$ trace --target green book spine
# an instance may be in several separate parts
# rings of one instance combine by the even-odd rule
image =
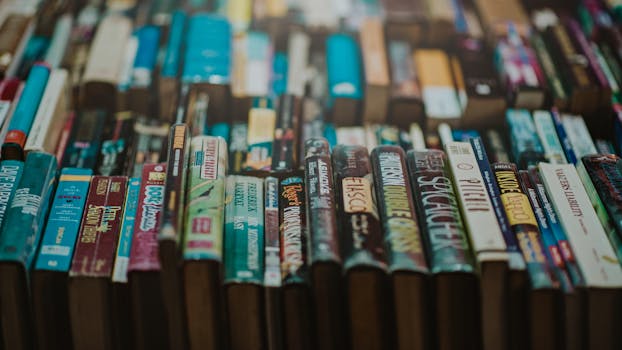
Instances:
[[[24,162],[13,160],[5,160],[0,163],[0,228],[1,226],[16,190],[22,175],[24,166]]]

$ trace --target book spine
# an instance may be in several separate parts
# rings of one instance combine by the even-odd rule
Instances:
[[[4,222],[7,211],[11,204],[22,175],[23,173],[24,163],[20,161],[10,160],[4,160],[0,162],[0,227],[2,227],[2,223]]]
[[[245,165],[245,171],[268,171],[271,169],[275,126],[276,126],[276,115],[275,111],[272,107],[270,100],[264,98],[254,100],[254,104],[249,113],[247,139],[248,150]]]
[[[189,19],[186,33],[183,71],[181,78],[182,83],[195,83],[202,82],[212,84],[228,84],[231,80],[230,73],[231,69],[232,29],[228,21],[224,18],[217,15],[212,15],[204,13],[197,13]],[[211,52],[211,55],[203,55],[202,52]]]
[[[166,163],[160,164],[146,164],[143,168],[143,175],[141,179],[141,185],[138,201],[138,206],[135,221],[129,260],[128,267],[128,273],[139,271],[159,271],[161,267],[158,252],[157,235],[160,227],[164,198],[166,174]]]
[[[153,72],[156,65],[158,51],[158,47],[160,40],[160,27],[153,25],[148,25],[138,29],[135,34],[138,39],[138,47],[133,64],[132,73],[132,88],[146,88],[151,86]]]
[[[73,22],[73,18],[71,14],[63,14],[56,22],[51,41],[46,53],[44,60],[53,69],[59,68],[63,60],[70,39]]]
[[[207,136],[199,136],[192,139],[190,149],[189,176],[186,207],[184,248],[183,253],[184,259],[190,260],[199,259],[209,259],[222,262],[223,233],[225,200],[225,179],[227,163],[227,149],[226,144],[222,138]]]
[[[331,150],[338,144],[338,138],[336,129],[333,123],[326,123],[324,127],[324,131],[323,133],[324,139],[325,137],[328,142]]]
[[[70,272],[70,276],[101,277],[110,278],[113,266],[113,262],[119,235],[121,216],[126,193],[128,178],[123,176],[94,176],[90,187],[78,237],[74,251]]]
[[[280,52],[276,52],[273,58],[272,78],[271,95],[275,96],[279,96],[283,94],[288,91],[289,86],[288,81],[288,71],[289,67],[288,58],[284,53]]]
[[[549,194],[554,207],[565,230],[570,244],[575,254],[587,287],[596,286],[605,288],[610,287],[619,288],[622,284],[622,269],[610,243],[606,238],[606,234],[592,206],[575,167],[571,165],[553,165],[541,163],[539,168],[543,183]]]
[[[372,151],[371,162],[374,175],[377,202],[385,239],[390,271],[408,271],[424,273],[428,273],[428,267],[425,257],[422,240],[417,221],[412,193],[411,185],[408,179],[404,152],[399,146],[379,146]]]
[[[274,135],[274,140],[272,148],[272,165],[271,167],[273,171],[289,171],[293,170],[297,167],[298,159],[298,149],[300,145],[301,115],[301,101],[295,95],[282,95],[279,101],[278,115]]]
[[[421,91],[418,83],[417,82],[417,76],[412,58],[412,49],[409,43],[405,41],[394,40],[389,42],[388,49],[392,75],[391,78],[392,90],[392,94],[394,98],[418,99],[421,100]]]
[[[164,201],[162,217],[162,221],[158,238],[161,241],[172,241],[179,245],[181,241],[181,234],[184,229],[183,223],[184,219],[184,208],[186,189],[186,184],[188,161],[190,150],[190,140],[189,129],[187,125],[182,123],[172,125],[169,134],[169,139],[167,165],[167,171],[165,184]]]
[[[566,160],[571,164],[577,164],[577,157],[571,143],[569,138],[563,125],[561,116],[557,110],[553,110],[551,113],[552,120],[555,126],[555,128],[566,157]]]
[[[115,114],[114,120],[109,122],[105,127],[103,134],[103,139],[99,153],[97,168],[97,174],[108,176],[122,175],[126,169],[127,157],[134,133],[134,119],[131,112],[119,112]]]
[[[70,167],[96,169],[97,162],[102,140],[102,131],[108,115],[102,110],[92,110],[88,111],[84,111],[79,114],[66,151],[63,156],[62,167]]]
[[[537,163],[544,160],[544,154],[542,146],[538,138],[535,126],[533,120],[529,111],[525,110],[509,109],[506,113],[506,119],[509,125],[513,156],[518,165],[521,169],[525,169],[531,166],[537,165]]]
[[[419,220],[429,256],[430,271],[435,274],[445,272],[456,272],[475,273],[475,267],[459,209],[456,195],[454,191],[452,182],[447,171],[447,160],[444,152],[440,150],[416,150],[408,153],[407,159],[410,177],[417,206]]]
[[[31,36],[34,28],[34,22],[31,16],[24,14],[15,13],[7,16],[4,20],[0,29],[0,40],[3,44],[0,54],[4,57],[6,57],[6,61],[0,62],[0,78],[15,76],[25,48],[26,43]]]
[[[597,150],[585,123],[583,117],[576,115],[563,115],[561,119],[565,131],[569,139],[577,159],[577,165],[583,156],[596,154]]]
[[[227,177],[226,184],[225,247],[225,283],[245,283],[262,284],[264,276],[264,230],[263,181],[259,178],[235,175]]]
[[[521,187],[518,177],[518,171],[513,163],[494,163],[492,166],[500,191],[503,204],[511,227],[516,237],[522,252],[524,258],[531,283],[532,289],[551,288],[555,288],[555,282],[552,277],[542,242],[541,233],[528,197]]]
[[[329,105],[332,105],[335,99],[340,98],[345,98],[357,100],[361,100],[363,97],[362,76],[362,64],[359,52],[360,50],[354,38],[346,34],[331,34],[326,41],[326,60],[329,91]]]
[[[127,193],[124,205],[123,216],[121,223],[121,228],[114,263],[112,278],[112,283],[128,283],[127,275],[135,224],[140,194],[141,182],[141,178],[130,178],[128,182]]]
[[[364,101],[363,118],[364,122],[377,123],[383,123],[386,119],[390,80],[383,25],[382,20],[375,18],[366,18],[361,24],[359,37],[361,48],[361,53],[363,60],[364,75],[366,86],[366,96]]]
[[[19,96],[19,94],[23,86],[20,80],[16,78],[10,78],[4,80],[0,82],[0,125],[2,129],[6,129],[10,123],[10,117],[12,116],[12,112],[16,106]],[[1,134],[0,135],[0,139],[4,139]]]
[[[378,145],[382,145],[399,146],[400,142],[400,131],[397,127],[385,125],[380,125],[375,132]]]
[[[548,111],[534,111],[533,115],[534,125],[543,147],[544,155],[548,162],[554,164],[563,164],[567,163],[565,155],[554,125],[551,115]]]
[[[89,50],[88,58],[85,66],[82,78],[82,83],[87,84],[93,82],[97,82],[106,84],[112,87],[116,90],[121,74],[126,46],[131,36],[132,26],[131,20],[127,17],[115,14],[103,17],[97,26],[97,30]],[[93,105],[97,105],[103,102],[91,100],[86,104]],[[88,100],[92,96],[83,96]],[[111,107],[101,105],[102,108]]]
[[[251,23],[252,17],[252,0],[231,0],[226,3],[226,10],[228,19],[232,26],[234,32],[238,33],[246,31],[249,27]]]
[[[50,75],[50,68],[42,64],[35,64],[32,68],[29,74],[23,91],[11,118],[8,131],[2,147],[2,159],[24,159],[23,150],[40,102],[43,96],[48,79]]]
[[[58,184],[51,207],[35,266],[37,270],[68,272],[77,236],[80,228],[80,224],[92,175],[91,169],[65,168],[61,172]]]
[[[76,123],[76,113],[72,111],[68,113],[67,118],[64,123],[59,137],[55,152],[54,152],[58,162],[58,166],[61,167],[62,165],[63,157],[67,150],[68,149],[71,133]]]
[[[338,203],[338,217],[342,239],[340,241],[344,259],[344,267],[346,271],[356,267],[366,266],[385,270],[387,266],[381,226],[376,209],[373,196],[373,183],[368,151],[364,146],[347,146],[339,145],[334,148],[332,155],[333,170],[335,168],[335,186],[337,190],[335,196]]]
[[[368,144],[367,140],[366,131],[364,127],[358,126],[354,126],[350,127],[340,127],[336,129],[336,144],[342,145],[353,146],[360,146]]]
[[[305,141],[305,185],[308,215],[306,225],[308,229],[311,248],[310,263],[325,261],[341,262],[337,221],[336,206],[334,194],[335,187],[329,145],[325,139],[313,138]]]
[[[264,287],[280,287],[282,278],[280,258],[281,254],[279,212],[279,178],[269,176],[264,180],[265,192],[265,199],[264,203],[265,207],[264,214],[265,243],[264,247],[265,260]]]
[[[280,239],[282,243],[281,260],[282,285],[306,283],[308,279],[308,234],[306,224],[306,209],[304,179],[301,173],[297,172],[285,176],[280,180],[279,189],[279,199]]]
[[[181,9],[173,12],[171,23],[168,29],[168,40],[166,45],[165,54],[160,74],[161,77],[165,77],[176,78],[179,73],[181,58],[181,50],[183,43],[183,36],[187,18],[186,14]]]
[[[246,123],[234,123],[231,128],[229,148],[229,171],[233,174],[239,174],[244,168],[244,163],[246,160],[248,147],[247,138],[248,127]]]
[[[54,189],[57,163],[53,155],[40,152],[31,152],[26,158],[24,165],[24,170],[6,215],[0,236],[0,260],[15,262],[23,265],[27,271],[31,268],[39,243],[49,208],[50,198]]]
[[[224,138],[225,142],[229,143],[230,129],[229,123],[221,122],[213,124],[209,130],[208,135],[211,136],[219,137]]]
[[[270,37],[265,32],[251,31],[246,34],[245,56],[243,84],[244,84],[244,91],[247,96],[268,96],[270,92],[270,87],[273,53],[273,49]]]
[[[539,33],[534,33],[531,39],[531,43],[541,64],[544,74],[548,80],[548,85],[551,90],[556,103],[555,105],[564,104],[568,101],[568,97],[560,78],[560,74],[556,67],[553,59]]]
[[[525,270],[525,263],[523,258],[515,236],[509,224],[509,221],[502,202],[499,188],[489,162],[483,142],[480,137],[469,139],[480,170],[482,178],[484,182],[500,228],[509,254],[509,267],[513,270]]]
[[[521,188],[528,197],[541,233],[543,247],[545,248],[544,254],[553,273],[554,281],[560,285],[562,291],[569,293],[573,291],[574,287],[567,271],[556,239],[553,233],[552,228],[546,217],[543,209],[538,199],[537,192],[534,185],[531,181],[528,170],[519,170],[519,180]]]

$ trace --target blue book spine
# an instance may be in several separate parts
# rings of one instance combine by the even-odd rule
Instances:
[[[551,113],[552,120],[553,120],[558,137],[563,149],[566,156],[566,160],[571,164],[577,164],[577,158],[575,153],[572,147],[572,145],[567,135],[562,122],[560,114],[556,111],[554,109]]]
[[[469,142],[469,140],[473,138],[477,138],[481,136],[478,131],[474,130],[463,130],[457,129],[459,130],[452,130],[452,136],[455,141],[465,142]]]
[[[528,110],[518,109],[508,109],[506,113],[506,118],[510,131],[510,136],[513,156],[520,169],[525,169],[532,165],[535,166],[539,162],[544,160],[544,150],[537,134],[536,128],[530,113]]]
[[[224,17],[200,13],[193,16],[189,21],[185,44],[186,48],[184,59],[184,65],[182,77],[182,82],[187,83],[229,84],[230,80],[232,42],[231,38],[232,34],[231,27],[228,21]]]
[[[28,270],[32,264],[40,239],[49,207],[49,200],[54,187],[57,163],[55,156],[44,152],[30,152],[24,164],[24,171],[10,206],[6,214],[6,219],[0,233],[0,261],[7,261],[20,263]]]
[[[35,269],[64,272],[69,272],[73,251],[78,234],[90,183],[92,175],[92,169],[64,168],[61,173],[42,240],[42,244],[35,265]]]
[[[212,127],[208,130],[208,134],[212,136],[217,136],[222,137],[229,144],[230,127],[228,123],[216,123],[212,125]]]
[[[46,86],[50,73],[50,69],[46,65],[40,64],[35,64],[32,68],[10,122],[7,135],[4,141],[3,152],[4,157],[5,148],[7,144],[13,144],[19,146],[20,153],[24,146]]]
[[[272,87],[273,95],[279,96],[286,93],[287,87],[287,76],[288,66],[287,55],[282,52],[278,52],[274,54],[273,62],[273,66]]]
[[[131,248],[135,222],[139,199],[141,180],[140,178],[131,178],[128,184],[121,227],[112,276],[112,281],[118,283],[127,283],[127,271],[129,263]]]
[[[160,36],[160,29],[158,26],[148,25],[137,30],[135,34],[138,40],[138,47],[134,61],[132,77],[132,84],[135,86],[148,86],[151,82],[152,73],[155,67],[157,59]]]
[[[0,163],[0,227],[1,227],[7,210],[11,202],[22,175],[24,163],[20,161],[10,160],[5,160]]]
[[[325,125],[323,135],[326,140],[328,141],[331,151],[337,144],[337,138],[336,129],[333,123],[325,123]]]
[[[181,52],[183,41],[183,37],[186,25],[187,17],[183,11],[175,11],[172,16],[171,25],[170,23],[168,41],[166,46],[165,55],[161,71],[161,77],[177,77],[179,71],[181,59]]]
[[[326,56],[328,80],[329,92],[329,105],[336,98],[349,98],[359,100],[363,98],[362,77],[362,65],[359,47],[354,38],[346,34],[334,34],[329,36],[326,42]]]
[[[524,270],[525,266],[517,240],[509,224],[509,221],[502,202],[500,191],[490,164],[484,145],[483,140],[479,137],[474,137],[469,140],[473,149],[484,181],[496,216],[510,256],[509,264],[511,269]]]

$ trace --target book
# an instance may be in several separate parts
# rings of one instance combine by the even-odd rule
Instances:
[[[265,345],[264,318],[262,314],[263,290],[262,285],[263,281],[264,259],[262,246],[264,241],[263,182],[260,178],[233,175],[226,178],[226,215],[224,240],[225,240],[224,258],[225,262],[224,275],[226,308],[228,313],[228,341],[231,349],[259,349]],[[245,336],[241,336],[232,330],[243,330]]]
[[[430,325],[430,309],[426,303],[429,292],[428,276],[429,270],[424,251],[423,241],[417,220],[411,186],[408,177],[405,152],[398,146],[379,146],[371,152],[371,161],[375,182],[374,187],[378,204],[378,209],[383,228],[385,240],[385,247],[388,257],[388,265],[393,293],[393,309],[395,313],[397,339],[396,343],[397,349],[404,349],[413,348],[424,349],[432,343]]]
[[[161,63],[158,81],[158,98],[159,102],[158,107],[159,114],[162,119],[169,122],[173,122],[177,105],[179,85],[178,77],[181,70],[181,60],[184,31],[187,19],[187,16],[184,11],[176,10],[172,14],[168,30],[168,34],[163,62]]]
[[[382,22],[378,19],[370,18],[364,20],[360,27],[359,38],[363,63],[365,84],[365,98],[363,103],[362,118],[364,122],[375,123],[383,123],[387,118],[387,108],[388,104],[390,83],[388,62]]]
[[[413,52],[413,57],[418,78],[422,91],[422,97],[426,118],[426,128],[430,130],[436,129],[437,125],[443,122],[456,126],[460,121],[462,111],[458,101],[451,70],[449,57],[444,51],[436,49],[418,49]]]
[[[229,152],[229,163],[228,167],[230,173],[235,174],[241,173],[243,171],[245,162],[247,157],[248,145],[247,141],[248,125],[249,124],[236,122],[232,124],[230,133]]]
[[[0,41],[2,44],[0,47],[0,54],[7,59],[0,64],[0,78],[12,77],[16,76],[18,68],[24,53],[25,48],[34,30],[35,24],[34,18],[31,14],[23,13],[9,13],[3,20],[0,29]]]
[[[270,171],[272,164],[274,133],[276,125],[276,113],[271,100],[264,98],[257,98],[253,103],[253,108],[249,111],[247,134],[247,149],[246,160],[244,164],[244,171],[258,173]]]
[[[510,133],[510,140],[512,147],[512,153],[515,161],[520,169],[526,169],[530,166],[538,165],[537,163],[544,160],[544,151],[538,135],[530,112],[526,110],[508,109],[506,112],[506,118]]]
[[[225,177],[227,170],[227,148],[223,139],[209,136],[202,136],[191,139],[184,225],[182,276],[186,318],[188,326],[188,343],[191,348],[220,349],[226,340],[223,312],[225,308],[221,287],[223,278],[221,270],[224,257],[223,247],[225,218]]]
[[[489,0],[475,0],[473,3],[480,16],[488,41],[495,43],[497,38],[507,35],[508,31],[507,23],[510,22],[516,26],[516,31],[521,37],[526,38],[529,36],[530,24],[529,18],[520,1],[515,0],[511,0],[501,3]]]
[[[279,99],[276,127],[274,133],[274,139],[272,147],[272,159],[271,170],[276,172],[289,171],[293,170],[298,167],[298,157],[299,153],[298,150],[301,146],[302,141],[301,136],[302,123],[301,106],[302,108],[300,99],[293,95],[282,95]]]
[[[478,303],[479,293],[478,282],[475,274],[476,268],[458,205],[457,198],[449,173],[446,155],[442,150],[414,150],[407,153],[407,161],[418,217],[432,275],[432,287],[436,292],[433,308],[434,335],[437,340],[439,348],[449,349],[454,347],[461,348],[476,348],[479,336],[478,322],[473,322],[473,316],[478,314]]]
[[[8,131],[8,124],[10,124],[10,120],[17,103],[20,94],[24,84],[16,78],[2,80],[0,83],[0,124],[1,128],[0,137],[2,140]]]
[[[76,119],[76,123],[72,130],[68,143],[61,162],[63,168],[66,167],[87,168],[95,170],[96,168],[102,142],[102,131],[107,120],[107,113],[103,110],[84,110],[79,113]]]
[[[92,175],[92,169],[64,168],[61,172],[55,194],[50,207],[49,217],[41,238],[41,243],[31,277],[34,324],[39,346],[44,349],[71,348],[72,343],[70,327],[67,285],[71,261]]]
[[[306,206],[304,180],[303,172],[298,171],[283,175],[279,182],[279,204],[280,238],[282,250],[281,255],[281,275],[284,342],[285,348],[310,349],[314,348],[314,337],[311,332],[312,328],[311,301],[311,290],[309,284],[308,265],[308,251],[309,239],[306,224]]]
[[[5,348],[20,349],[28,349],[34,346],[35,338],[31,308],[28,274],[34,264],[35,258],[49,208],[49,201],[54,190],[57,163],[53,155],[40,152],[31,152],[26,156],[23,173],[20,179],[9,207],[6,211],[0,234],[0,277],[7,282],[0,285],[0,303],[2,318],[11,322],[2,322],[2,343]]]
[[[169,333],[167,327],[168,320],[164,303],[161,286],[161,264],[159,259],[157,237],[162,217],[165,187],[166,163],[151,163],[144,166],[141,181],[129,259],[127,270],[127,276],[129,283],[132,318],[133,347],[137,349],[146,349],[160,346],[169,342]]]
[[[114,119],[108,121],[101,132],[102,136],[102,141],[95,173],[99,175],[112,176],[125,174],[129,168],[128,165],[129,161],[128,154],[130,154],[134,133],[135,120],[132,113],[128,112],[119,112],[114,115]]]
[[[389,106],[387,117],[387,121],[392,124],[402,127],[407,127],[412,123],[422,123],[424,120],[423,104],[420,86],[417,79],[417,75],[412,57],[413,50],[409,42],[400,40],[389,40],[387,48],[390,65],[391,79]]]
[[[69,273],[68,298],[71,328],[74,348],[88,347],[94,349],[111,349],[113,340],[113,321],[111,317],[111,277],[116,249],[120,232],[121,217],[125,198],[128,178],[123,176],[93,176],[91,183],[76,243]]]
[[[138,207],[141,183],[141,178],[129,178],[128,183],[122,217],[119,239],[115,256],[111,280],[112,284],[112,318],[116,321],[117,325],[114,330],[114,343],[117,348],[122,349],[132,348],[133,340],[131,302],[130,287],[128,282],[128,269],[137,211]]]
[[[8,126],[8,131],[2,145],[2,158],[7,159],[24,160],[25,156],[24,152],[24,148],[38,109],[38,107],[43,96],[50,74],[50,68],[42,64],[38,64],[33,66],[29,74]]]
[[[543,146],[544,156],[549,163],[556,164],[562,164],[566,163],[566,158],[561,144],[556,131],[554,122],[553,122],[551,114],[547,111],[538,110],[533,112],[533,119],[536,130],[542,145]]]
[[[575,115],[561,114],[561,123],[574,153],[576,160],[575,164],[578,164],[583,156],[596,154],[597,150],[583,117],[579,115]]]
[[[565,129],[562,119],[562,115],[554,108],[551,112],[552,119],[555,126],[556,131],[565,154],[567,162],[571,164],[577,164],[577,157],[574,150],[571,142]]]
[[[264,181],[264,276],[263,281],[264,295],[265,327],[267,348],[274,350],[283,349],[283,314],[281,300],[281,283],[282,279],[280,258],[281,254],[281,248],[279,210],[279,179],[272,176],[267,176]]]
[[[538,31],[534,31],[530,42],[539,61],[544,75],[547,79],[549,91],[549,98],[554,106],[557,108],[564,109],[567,107],[569,98],[561,79],[561,68],[555,65],[552,54],[549,51],[541,35]],[[536,27],[538,22],[535,19]]]
[[[362,63],[359,54],[359,47],[354,38],[346,34],[332,34],[326,40],[326,62],[329,92],[329,96],[328,105],[331,111],[331,120],[335,125],[342,126],[350,126],[355,125],[360,121],[357,117],[363,97],[362,74]]]
[[[58,18],[54,27],[54,31],[48,48],[46,52],[44,60],[52,69],[56,69],[60,68],[64,56],[70,41],[71,31],[73,24],[73,18],[71,14],[64,14]]]
[[[610,244],[596,214],[591,205],[588,195],[573,165],[555,165],[540,163],[539,168],[542,181],[550,196],[551,201],[566,233],[568,241],[574,252],[585,282],[585,306],[586,313],[585,320],[586,344],[592,348],[615,348],[619,341],[614,331],[617,318],[611,307],[612,303],[619,302],[619,291],[622,286],[622,269]]]
[[[336,133],[336,144],[346,145],[353,146],[363,146],[367,145],[367,137],[365,128],[360,126],[354,126],[350,127],[341,127],[337,128]]]
[[[508,280],[509,256],[503,235],[500,227],[473,149],[469,142],[449,142],[444,145],[447,152],[447,157],[452,174],[452,179],[455,187],[459,205],[478,267],[480,276],[482,344],[485,348],[499,348],[508,343],[508,331],[507,326],[504,322],[508,292],[505,286]]]
[[[153,77],[156,65],[161,33],[160,27],[153,25],[146,25],[135,30],[134,35],[137,39],[138,43],[131,71],[131,83],[128,95],[128,106],[129,110],[139,115],[150,116],[154,114],[152,106],[154,101],[153,96],[154,88]]]
[[[425,9],[426,3],[412,0],[385,0],[383,2],[386,18],[386,35],[389,40],[402,40],[416,44],[422,44],[426,40],[425,33]]]
[[[341,235],[340,245],[343,256],[343,264],[347,314],[350,330],[350,344],[355,348],[380,349],[391,343],[387,321],[390,306],[387,301],[388,290],[386,253],[384,247],[381,226],[372,193],[373,183],[368,151],[364,146],[350,146],[338,145],[333,149],[332,158],[336,186],[335,197],[338,202],[337,209],[339,231]]]
[[[425,13],[427,29],[426,34],[426,43],[449,43],[456,35],[454,23],[456,15],[452,0],[442,0],[438,1],[432,0],[425,0],[424,2],[426,10]]]
[[[157,119],[138,117],[134,125],[134,134],[132,148],[132,154],[129,158],[128,169],[128,173],[133,177],[141,177],[143,165],[149,163],[158,163],[164,161],[167,142],[167,136],[170,131],[169,125]]]
[[[309,54],[311,43],[311,38],[304,32],[296,30],[291,32],[288,36],[287,51],[286,89],[282,92],[302,98],[305,94],[305,88],[306,82],[305,71],[309,64]]]

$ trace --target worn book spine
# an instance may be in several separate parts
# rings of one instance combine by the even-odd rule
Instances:
[[[246,160],[248,148],[247,138],[248,126],[246,123],[233,123],[231,129],[229,147],[229,172],[233,174],[239,174],[244,168],[244,164]]]
[[[9,209],[23,173],[24,163],[20,161],[10,160],[4,160],[0,162],[0,228],[4,222],[8,209]]]
[[[121,216],[126,193],[128,178],[124,176],[94,176],[91,183],[79,234],[75,248],[70,271],[70,277],[103,277],[107,278],[111,276],[120,228]]]
[[[338,217],[341,235],[341,249],[343,253],[344,265],[346,271],[356,267],[369,267],[383,270],[387,268],[386,254],[383,242],[381,224],[377,212],[372,194],[373,184],[370,161],[367,148],[363,146],[347,146],[339,145],[334,148],[332,156],[333,169],[335,169],[336,192],[335,197],[338,202]]]
[[[529,199],[521,187],[518,177],[518,171],[515,165],[511,163],[494,163],[492,166],[500,191],[502,201],[512,229],[517,239],[524,258],[531,283],[532,289],[555,288],[555,283],[542,244],[541,232],[530,204]]]
[[[335,185],[333,177],[333,170],[328,142],[321,138],[313,138],[305,141],[305,171],[306,205],[308,213],[306,225],[309,233],[310,255],[310,264],[325,261],[341,263],[341,259],[339,247],[339,241],[336,204],[334,194]]]
[[[21,264],[27,271],[31,268],[39,243],[49,208],[50,198],[54,189],[57,165],[54,155],[41,152],[32,152],[26,158],[24,165],[24,170],[9,207],[6,212],[0,235],[0,260]]]
[[[106,124],[102,133],[103,139],[99,153],[98,163],[96,169],[96,174],[101,175],[110,176],[123,175],[127,168],[128,156],[134,135],[134,127],[135,121],[131,112],[117,112],[112,120]]]
[[[61,172],[58,185],[53,200],[36,262],[35,269],[40,270],[57,271],[67,273],[70,267],[74,248],[78,234],[92,175],[92,169],[64,168]]]
[[[112,280],[113,283],[128,283],[127,275],[130,257],[135,224],[139,201],[141,182],[141,178],[130,178],[128,182],[126,198],[125,200],[118,244],[113,267]]]
[[[280,229],[280,240],[282,244],[281,257],[281,269],[282,285],[308,283],[308,237],[306,215],[306,204],[305,197],[304,178],[300,172],[288,174],[279,181],[279,207]]]
[[[271,169],[274,171],[290,171],[295,169],[298,165],[298,149],[300,146],[300,138],[302,118],[301,113],[301,100],[293,95],[282,95],[279,100],[278,113],[272,148],[272,162]]]
[[[507,248],[485,185],[471,145],[466,142],[451,142],[445,145],[454,185],[459,199],[459,204],[471,243],[477,259],[481,263],[488,261],[508,261]]]
[[[543,147],[544,155],[548,162],[554,164],[565,164],[567,161],[561,144],[559,139],[550,113],[547,111],[538,110],[540,111],[534,111],[533,115],[534,125]]]
[[[247,155],[244,167],[244,171],[270,171],[272,165],[272,161],[274,134],[276,123],[276,113],[270,100],[266,98],[258,98],[253,103],[253,107],[249,112],[247,136]]]
[[[509,221],[501,200],[501,196],[498,185],[491,167],[482,139],[478,137],[470,139],[470,143],[472,147],[485,185],[492,204],[499,227],[501,230],[509,255],[509,267],[513,270],[525,270],[525,263],[515,236],[510,226]]]
[[[515,161],[521,169],[526,169],[530,166],[535,166],[539,162],[544,160],[544,152],[540,141],[538,137],[534,123],[531,115],[528,110],[514,109],[509,109],[506,113],[506,119],[509,125],[513,156]]]
[[[128,273],[143,271],[159,271],[161,268],[158,252],[158,247],[157,236],[161,221],[165,188],[166,170],[166,163],[159,164],[146,164],[143,168],[143,175],[141,179],[141,184],[135,221],[129,260],[128,267]]]
[[[265,241],[264,248],[265,264],[263,284],[266,287],[273,287],[277,288],[281,286],[281,275],[280,254],[281,250],[280,239],[279,208],[279,179],[275,177],[270,176],[265,178],[264,185],[264,198],[264,219]]]
[[[102,134],[107,117],[107,113],[102,110],[81,111],[76,119],[76,123],[74,127],[66,150],[63,156],[62,167],[68,167],[87,168],[95,170],[96,168],[103,135]]]
[[[177,123],[171,126],[169,134],[168,156],[167,161],[163,211],[160,229],[158,236],[159,242],[170,242],[179,249],[182,239],[184,212],[184,207],[186,191],[186,184],[188,161],[190,151],[190,136],[188,126],[184,123]]]
[[[262,179],[253,177],[232,175],[226,178],[226,196],[225,247],[224,251],[225,259],[224,283],[250,283],[262,285],[264,276],[264,228],[263,183]]]
[[[223,255],[223,234],[225,207],[225,177],[227,169],[227,151],[226,144],[222,138],[207,136],[193,137],[191,142],[185,220],[183,257],[187,260],[209,260],[222,261]]]
[[[429,271],[423,248],[423,243],[417,220],[411,186],[408,178],[404,151],[398,146],[379,146],[372,151],[371,158],[371,163],[374,175],[377,202],[385,239],[385,245],[388,257],[389,271],[393,272],[404,271],[421,273],[425,274]]]
[[[24,148],[39,105],[44,93],[50,74],[50,68],[43,64],[35,64],[30,71],[20,98],[14,111],[8,128],[8,132],[2,146],[2,159],[9,159],[24,160]]]

